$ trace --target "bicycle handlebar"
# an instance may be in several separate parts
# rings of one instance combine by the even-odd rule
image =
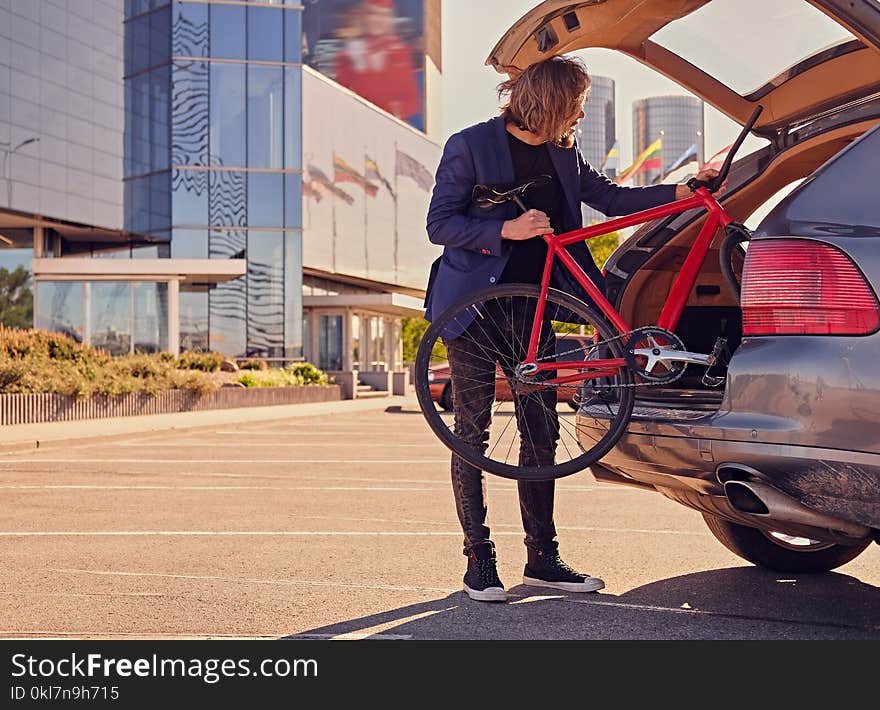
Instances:
[[[689,179],[686,184],[694,192],[701,187],[706,187],[710,192],[714,193],[720,188],[727,176],[733,161],[734,156],[749,133],[763,110],[763,106],[757,105],[751,116],[728,152],[717,177],[706,181],[697,179],[696,177]]]

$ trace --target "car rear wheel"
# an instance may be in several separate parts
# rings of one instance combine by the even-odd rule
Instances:
[[[811,540],[801,537],[794,537],[738,524],[704,512],[703,517],[709,529],[718,541],[738,556],[758,566],[781,572],[804,573],[815,573],[831,571],[853,560],[871,544],[870,539],[848,546]]]
[[[448,411],[453,411],[452,386],[451,382],[446,384],[439,399],[439,403],[443,410]]]

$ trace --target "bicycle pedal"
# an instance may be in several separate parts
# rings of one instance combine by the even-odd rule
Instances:
[[[727,339],[719,337],[716,341],[711,353],[709,355],[707,365],[710,367],[717,364],[721,355],[727,351]]]
[[[711,387],[717,387],[723,384],[726,378],[722,377],[711,376],[706,374],[704,374],[702,378],[702,382],[704,386]]]

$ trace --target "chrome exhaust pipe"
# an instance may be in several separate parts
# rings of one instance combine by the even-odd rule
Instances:
[[[807,507],[778,489],[763,483],[752,481],[728,480],[724,485],[724,491],[732,507],[739,512],[758,518],[806,526],[838,532],[852,538],[863,539],[871,534],[870,528],[861,524],[840,519]]]

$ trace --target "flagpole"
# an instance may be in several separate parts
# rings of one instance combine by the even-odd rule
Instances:
[[[398,279],[398,197],[399,193],[398,178],[398,168],[397,163],[398,159],[397,152],[397,141],[394,142],[395,156],[394,185],[394,193],[393,197],[394,205],[394,240],[393,251],[394,273],[394,278]]]
[[[364,193],[364,263],[365,275],[369,275],[368,241],[368,206],[367,191],[365,186]],[[366,177],[366,167],[365,169],[365,179]]]

